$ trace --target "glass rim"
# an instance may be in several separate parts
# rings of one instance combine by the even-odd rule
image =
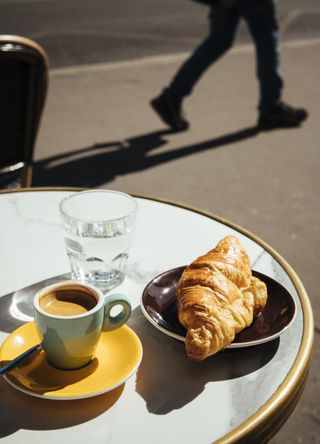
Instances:
[[[60,201],[59,206],[59,210],[61,215],[65,217],[76,221],[80,221],[86,223],[103,223],[114,222],[122,220],[132,216],[136,214],[138,208],[138,204],[134,198],[130,195],[126,193],[120,191],[107,189],[99,189],[95,190],[87,190],[73,193],[65,197]],[[63,209],[63,205],[68,201],[75,197],[85,194],[89,194],[92,193],[96,194],[99,193],[120,195],[120,196],[124,197],[133,204],[133,209],[123,216],[105,219],[91,219],[87,218],[75,217],[69,214]]]

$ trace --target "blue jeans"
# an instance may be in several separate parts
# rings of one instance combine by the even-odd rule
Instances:
[[[283,80],[279,68],[279,33],[276,14],[275,0],[239,0],[232,8],[222,8],[218,2],[214,2],[210,9],[210,31],[208,36],[181,67],[173,79],[169,87],[164,90],[166,94],[179,104],[185,96],[190,94],[194,86],[206,69],[224,54],[233,45],[238,25],[241,18],[246,21],[256,49],[257,76],[259,81],[260,91],[259,110],[266,113],[280,101],[283,85]]]

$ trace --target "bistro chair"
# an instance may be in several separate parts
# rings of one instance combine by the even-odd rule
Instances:
[[[48,77],[48,59],[45,51],[34,41],[24,37],[9,35],[0,35],[0,188],[30,187],[32,183],[32,172],[34,149],[40,121],[47,93]]]

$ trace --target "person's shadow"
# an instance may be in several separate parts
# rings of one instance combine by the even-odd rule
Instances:
[[[95,187],[110,181],[116,176],[142,170],[198,152],[209,150],[240,141],[257,135],[260,131],[259,126],[252,126],[219,137],[156,154],[150,155],[150,151],[160,148],[167,143],[166,136],[172,134],[172,130],[164,130],[152,132],[130,138],[124,141],[115,141],[96,144],[70,152],[57,155],[35,162],[33,173],[33,186],[74,186]]]

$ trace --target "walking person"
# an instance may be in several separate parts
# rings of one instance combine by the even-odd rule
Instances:
[[[307,110],[291,106],[282,101],[283,79],[279,67],[279,33],[276,10],[276,0],[197,0],[203,3],[210,3],[210,31],[207,37],[180,68],[170,83],[159,96],[151,100],[151,105],[158,115],[172,130],[179,131],[185,130],[190,126],[184,115],[182,105],[185,98],[192,93],[194,87],[208,67],[215,62],[232,47],[240,19],[243,18],[246,22],[255,45],[256,52],[257,76],[259,83],[258,126],[263,129],[298,126],[307,118]]]

